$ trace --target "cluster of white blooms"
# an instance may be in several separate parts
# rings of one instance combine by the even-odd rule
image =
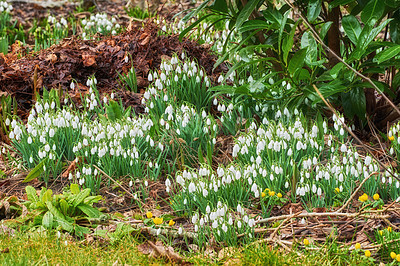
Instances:
[[[116,35],[119,28],[120,28],[120,24],[118,24],[115,18],[116,17],[111,17],[111,19],[108,18],[107,14],[103,13],[105,14],[97,13],[99,14],[92,14],[88,20],[86,19],[82,20],[81,23],[84,28],[84,32],[83,32],[82,37],[83,39],[87,39],[89,38],[88,34],[91,34],[100,33],[105,35],[111,33],[112,35]]]
[[[210,80],[203,69],[201,69],[197,63],[188,59],[185,60],[185,55],[183,52],[181,56],[183,62],[175,55],[168,61],[163,61],[160,66],[160,72],[149,72],[148,77],[149,82],[153,82],[151,86],[146,91],[142,100],[142,104],[147,103],[146,110],[147,112],[156,105],[155,101],[163,101],[169,103],[174,103],[177,101],[185,101],[195,105],[199,103],[194,101],[196,94],[199,95],[198,99],[202,101],[207,100],[200,97],[204,95],[208,97],[207,89],[210,85]],[[193,92],[195,95],[191,95]]]
[[[194,225],[194,230],[200,235],[205,235],[208,239],[214,237],[218,242],[223,241],[229,244],[230,240],[236,239],[238,234],[245,234],[249,238],[254,237],[254,229],[256,222],[254,218],[249,217],[239,203],[236,207],[237,213],[231,211],[226,204],[224,204],[219,200],[214,208],[207,206],[204,214],[196,213],[192,216],[191,221]]]
[[[57,17],[55,17],[51,15],[49,15],[48,19],[47,19],[50,24],[54,25],[58,28],[65,27],[63,28],[67,28],[68,26],[68,24],[67,20],[63,17],[62,17],[59,22],[56,18]]]
[[[351,145],[344,144],[340,139],[344,139],[345,134],[342,123],[343,117],[333,117],[335,131],[339,133],[337,137],[328,132],[327,123],[323,122],[320,126],[314,124],[309,128],[305,119],[295,115],[293,123],[282,123],[282,118],[291,116],[287,109],[282,112],[277,110],[274,116],[276,120],[263,120],[264,124],[257,127],[249,127],[254,129],[240,136],[235,140],[232,155],[238,161],[245,165],[251,165],[254,169],[254,177],[258,185],[279,191],[291,189],[294,168],[298,168],[298,178],[295,189],[298,196],[332,198],[335,194],[335,189],[341,192],[350,193],[358,180],[362,180],[374,172],[379,172],[379,164],[368,155],[364,157],[360,156]],[[381,185],[394,190],[396,185],[391,179],[386,179]],[[372,183],[382,178],[371,179],[371,184],[367,182],[365,186],[366,190],[374,190]],[[321,129],[324,134],[319,134]],[[256,191],[256,186],[252,190]]]
[[[13,6],[5,1],[1,1],[0,4],[0,13],[4,12],[9,13],[13,10]]]

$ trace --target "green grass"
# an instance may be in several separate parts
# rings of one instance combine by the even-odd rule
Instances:
[[[116,261],[118,265],[148,265],[153,264],[157,265],[166,263],[166,262],[149,257],[142,254],[136,249],[137,243],[133,237],[129,236],[124,238],[117,244],[112,245],[98,241],[93,242],[93,244],[89,244],[85,241],[67,240],[67,245],[65,245],[66,238],[62,237],[58,238],[55,232],[43,232],[39,233],[35,232],[27,232],[21,233],[17,232],[14,237],[6,234],[0,234],[0,252],[8,248],[9,253],[0,253],[0,265],[96,265],[113,265]]]

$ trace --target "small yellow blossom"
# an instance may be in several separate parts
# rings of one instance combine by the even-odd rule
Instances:
[[[383,230],[379,230],[379,233],[382,237],[383,233]]]
[[[397,262],[400,262],[400,254],[397,254],[396,257]]]
[[[379,200],[380,197],[379,194],[378,195],[377,193],[373,195],[373,198],[375,201]]]
[[[391,252],[390,255],[392,259],[396,259],[397,255],[395,252]],[[399,253],[399,255],[400,255],[400,254]]]
[[[387,138],[391,141],[395,140],[394,139],[394,136],[390,136]]]
[[[392,232],[392,227],[388,226],[387,228],[388,232]]]
[[[371,252],[368,250],[365,251],[365,256],[368,257],[372,256],[371,255]]]
[[[146,213],[147,218],[149,218],[149,219],[153,217],[153,215],[150,211]]]
[[[275,192],[274,191],[270,191],[269,193],[269,197],[270,195],[271,197],[275,195]]]
[[[171,219],[168,224],[170,225],[168,226],[173,226],[175,223],[175,221]]]
[[[335,193],[340,193],[340,188],[336,187],[335,189]]]
[[[308,239],[306,237],[303,241],[304,245],[307,246],[310,244]]]
[[[268,191],[269,193],[270,189],[268,188],[267,188],[263,191],[266,192]]]
[[[368,196],[365,192],[363,195],[359,197],[359,200],[362,202],[366,202],[368,200]]]
[[[280,193],[278,193],[277,196],[278,198],[282,198],[282,194]]]
[[[360,243],[356,243],[355,246],[355,250],[357,250],[361,248],[361,244]]]
[[[163,218],[155,217],[154,219],[153,217],[153,221],[155,225],[159,225],[163,223]]]
[[[262,192],[261,195],[263,198],[267,195],[266,194],[265,192]]]

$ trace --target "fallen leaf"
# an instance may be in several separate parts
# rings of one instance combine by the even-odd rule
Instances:
[[[94,65],[96,62],[95,57],[92,55],[88,53],[83,53],[82,55],[83,61],[83,65],[87,67]]]

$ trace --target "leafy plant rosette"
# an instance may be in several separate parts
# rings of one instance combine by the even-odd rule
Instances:
[[[28,227],[41,227],[45,229],[54,229],[63,230],[81,237],[84,234],[90,233],[90,228],[87,226],[96,226],[96,223],[100,223],[107,220],[107,216],[98,209],[92,206],[100,200],[101,200],[101,196],[90,196],[91,190],[88,188],[81,190],[77,184],[71,184],[70,191],[66,191],[62,194],[54,195],[51,189],[47,189],[43,187],[38,197],[36,190],[31,186],[26,186],[26,191],[28,200],[23,203],[27,208],[29,212],[27,216],[22,218],[26,222],[30,222]]]

